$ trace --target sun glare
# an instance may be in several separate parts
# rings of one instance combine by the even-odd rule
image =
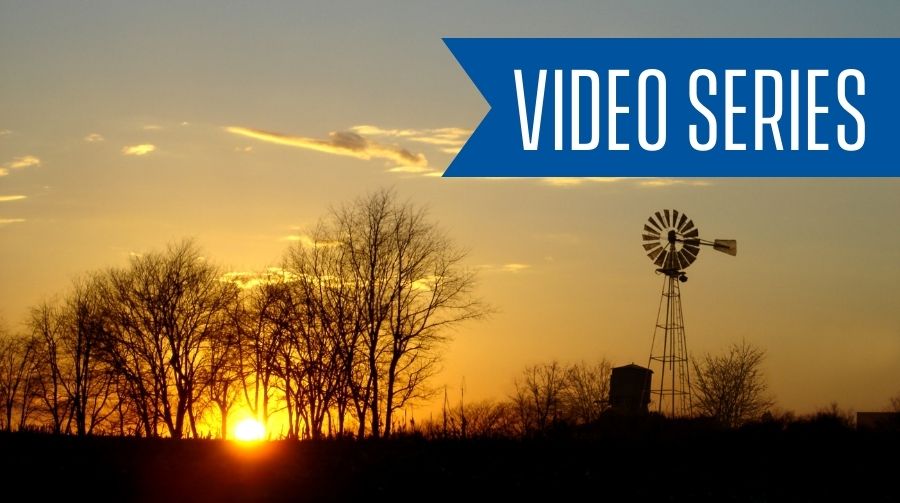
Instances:
[[[263,440],[265,437],[265,427],[258,421],[252,418],[246,418],[236,425],[235,432],[235,437],[238,441],[245,442],[255,442]]]

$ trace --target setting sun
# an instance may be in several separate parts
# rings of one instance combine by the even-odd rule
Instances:
[[[256,442],[264,439],[265,435],[265,427],[258,421],[252,418],[247,418],[238,423],[235,429],[235,437],[238,441],[245,442]]]

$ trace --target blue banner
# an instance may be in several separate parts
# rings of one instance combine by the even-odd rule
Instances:
[[[611,176],[712,177],[900,176],[900,126],[900,39],[480,39],[446,38],[445,43],[486,100],[490,110],[443,175],[455,177],[603,177]]]

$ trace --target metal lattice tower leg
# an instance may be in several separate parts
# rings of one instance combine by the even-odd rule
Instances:
[[[687,351],[678,275],[670,272],[665,275],[658,313],[652,342],[648,367],[655,373],[651,387],[651,399],[657,411],[670,417],[691,417],[692,412],[689,360]]]

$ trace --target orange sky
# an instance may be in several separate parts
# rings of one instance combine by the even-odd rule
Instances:
[[[899,36],[900,7],[894,2],[809,2],[721,8],[719,2],[602,2],[545,8],[541,2],[418,3],[394,9],[361,3],[308,7],[291,2],[226,7],[198,4],[176,10],[128,2],[84,5],[65,2],[0,2],[0,215],[0,315],[13,330],[21,329],[29,306],[63,291],[80,272],[125,263],[131,253],[162,247],[169,241],[195,235],[213,260],[232,270],[258,270],[277,263],[284,249],[332,206],[379,187],[394,187],[400,196],[429,206],[433,217],[461,245],[472,250],[467,264],[480,269],[480,294],[499,310],[491,319],[462,326],[445,352],[444,370],[432,384],[451,388],[451,399],[465,377],[467,399],[508,396],[514,378],[525,365],[556,359],[567,362],[605,357],[617,364],[646,363],[661,281],[641,249],[639,232],[650,211],[676,207],[691,216],[706,238],[738,238],[741,253],[735,258],[703,250],[683,290],[688,345],[692,352],[718,351],[743,338],[767,349],[766,374],[779,406],[805,413],[832,401],[857,410],[882,409],[900,389],[900,231],[900,184],[898,180],[657,179],[449,180],[438,176],[485,112],[484,102],[441,42],[441,36]]]

